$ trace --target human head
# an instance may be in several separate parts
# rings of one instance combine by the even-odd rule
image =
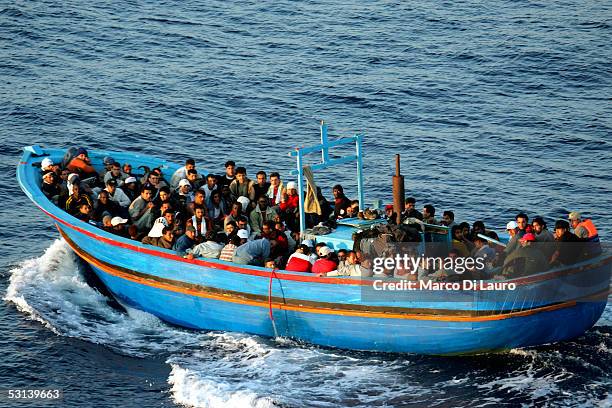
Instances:
[[[538,234],[540,234],[546,227],[546,223],[542,217],[538,216],[539,217],[535,217],[532,221],[532,226],[534,231]]]
[[[268,200],[267,196],[263,195],[257,199],[257,202],[260,210],[263,211],[264,211],[267,209],[268,205]]]
[[[320,254],[320,250],[321,248],[326,246],[326,243],[320,242],[315,245],[315,252],[317,256],[321,256]]]
[[[147,202],[151,201],[153,193],[153,188],[150,186],[146,185],[142,187],[141,192],[141,196],[143,200]]]
[[[426,218],[430,218],[435,216],[435,209],[433,205],[429,204],[428,204],[424,206],[423,211],[423,217]]]
[[[517,214],[515,218],[515,220],[519,229],[521,230],[525,230],[528,224],[528,216],[524,213],[520,212],[522,213]]]
[[[77,149],[76,156],[77,157],[83,160],[87,158],[88,156],[87,150],[85,148],[81,147],[80,147]]]
[[[106,183],[106,189],[110,194],[114,194],[117,184],[116,180],[115,180],[111,178]]]
[[[568,231],[569,231],[569,224],[567,221],[563,220],[557,220],[555,224],[555,230],[554,234],[555,238],[559,239],[560,238]]]
[[[517,223],[515,221],[511,221],[507,223],[506,227],[506,231],[509,233],[510,237],[514,237],[515,234],[518,227]]]
[[[480,234],[478,233],[484,234],[486,230],[485,225],[483,221],[478,220],[473,223],[472,228],[473,234],[475,235]]]
[[[239,202],[235,202],[232,204],[231,215],[235,218],[241,214],[242,208],[242,204]]]
[[[205,211],[203,207],[201,206],[194,206],[194,214],[197,219],[201,219],[204,217],[205,213]]]
[[[195,169],[195,160],[191,158],[187,158],[185,162],[185,170],[187,171]]]
[[[194,194],[194,205],[203,206],[204,206],[205,200],[205,193],[201,190],[196,190]]]
[[[463,222],[458,225],[461,227],[463,237],[468,238],[470,233],[470,227],[469,223],[465,222]]]
[[[109,228],[113,226],[111,222],[112,218],[110,215],[107,215],[102,218],[102,222],[104,227]]]
[[[235,176],[235,169],[236,165],[234,161],[232,160],[230,160],[225,163],[225,167],[226,175],[227,177],[232,178]]]
[[[194,227],[190,225],[186,227],[185,231],[185,235],[189,238],[193,240],[195,239],[196,235],[196,231]]]
[[[122,169],[125,174],[131,175],[132,168],[131,164],[127,163],[124,163]]]
[[[339,249],[337,253],[339,261],[344,261],[346,258],[347,254],[347,250],[345,249]]]
[[[198,176],[197,170],[193,169],[189,170],[186,173],[187,180],[191,183],[193,183],[197,180]]]
[[[355,251],[351,250],[349,251],[348,251],[346,255],[345,262],[352,265],[358,263],[358,259],[357,254]]]
[[[174,239],[174,232],[172,227],[168,226],[162,229],[162,236],[168,241],[173,241]]]
[[[168,186],[164,186],[160,188],[159,191],[158,195],[161,202],[168,202],[170,199],[170,190]]]
[[[239,183],[243,183],[246,182],[247,176],[247,172],[245,167],[237,167],[235,171],[235,176],[237,180]]]
[[[207,185],[210,191],[211,190],[212,190],[214,186],[215,186],[217,182],[216,177],[214,174],[210,173],[207,176]]]
[[[248,221],[246,217],[244,216],[240,216],[237,221],[237,225],[239,229],[243,229],[247,230]]]
[[[277,266],[275,260],[271,259],[266,259],[265,263],[265,267],[270,269],[274,269],[278,267]]]
[[[454,222],[455,216],[453,211],[447,210],[443,212],[442,221],[443,224],[447,226]]]
[[[487,242],[485,239],[478,236],[475,236],[473,240],[475,247],[479,249],[480,248],[487,244]]]
[[[571,212],[568,217],[569,221],[569,224],[575,229],[581,221],[581,215],[579,212],[573,211],[575,212]]]
[[[264,171],[260,171],[256,173],[256,180],[259,185],[263,186],[266,182],[267,175],[266,174]]]
[[[227,223],[224,228],[226,235],[231,235],[238,230],[237,225],[234,221],[231,221]]]
[[[109,192],[105,190],[101,190],[98,195],[98,199],[101,203],[105,204],[108,202],[109,196]]]
[[[78,183],[74,183],[72,186],[72,193],[74,196],[78,196],[80,193],[80,184]]]
[[[179,183],[179,192],[183,194],[188,194],[191,189],[191,183],[186,179],[181,179]]]
[[[339,184],[338,184],[333,187],[332,191],[334,198],[339,198],[343,197],[344,193],[343,192],[343,187]]]
[[[80,213],[85,214],[90,214],[91,210],[91,206],[87,203],[83,203],[79,208]]]
[[[404,206],[405,210],[410,210],[415,208],[416,201],[414,197],[409,197],[405,199],[405,201]]]
[[[297,187],[295,182],[291,181],[287,183],[287,187],[286,187],[288,195],[293,195],[297,193]]]
[[[121,167],[119,163],[115,162],[116,163],[111,164],[110,168],[111,174],[115,177],[119,177],[121,174]]]
[[[154,170],[150,172],[148,178],[148,182],[155,186],[157,186],[159,183],[161,176],[162,175],[158,172]]]
[[[212,203],[219,204],[221,200],[221,194],[218,190],[214,190],[211,196]]]
[[[305,255],[310,255],[310,253],[311,251],[309,246],[304,244],[299,244],[297,247],[296,251],[303,253]]]
[[[241,244],[243,244],[246,242],[247,242],[249,235],[247,230],[245,229],[238,229],[237,235],[240,239],[241,240]]]
[[[50,184],[54,184],[55,180],[55,173],[52,171],[47,171],[43,173],[42,178],[45,183]]]
[[[390,204],[385,206],[385,214],[388,216],[386,217],[391,217],[393,213],[394,209],[393,205]]]
[[[163,216],[166,221],[167,221],[168,225],[172,225],[174,222],[174,212],[170,210],[166,210],[163,212]]]
[[[270,175],[270,182],[272,186],[278,186],[280,183],[280,176],[278,172],[272,172]]]
[[[461,226],[459,225],[453,225],[451,229],[453,239],[461,240],[463,237],[463,230]]]
[[[108,156],[107,156],[103,158],[103,163],[107,171],[112,169],[112,165],[116,163],[116,162],[112,157]]]
[[[267,221],[263,223],[262,228],[262,233],[265,234],[270,234],[274,229],[274,223],[271,221]]]

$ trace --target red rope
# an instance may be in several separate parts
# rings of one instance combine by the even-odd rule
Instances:
[[[272,308],[272,279],[276,274],[275,275],[276,268],[274,268],[270,273],[268,297],[269,297],[269,316],[272,321],[274,321],[273,313]]]

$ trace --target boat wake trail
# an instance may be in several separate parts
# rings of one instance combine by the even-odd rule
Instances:
[[[610,403],[609,388],[612,370],[612,328],[610,322],[612,311],[609,306],[601,322],[583,337],[573,342],[527,350],[513,350],[508,353],[473,357],[451,358],[363,353],[324,349],[284,339],[268,339],[244,334],[196,332],[167,325],[152,315],[133,309],[116,307],[114,302],[87,284],[84,267],[63,240],[56,240],[41,257],[25,261],[11,271],[10,283],[4,300],[12,303],[28,317],[41,323],[57,334],[103,345],[120,354],[143,358],[160,358],[170,366],[167,392],[178,405],[200,407],[290,407],[381,406],[442,404],[448,406],[463,405],[467,395],[475,407],[505,402],[520,404],[597,405]]]

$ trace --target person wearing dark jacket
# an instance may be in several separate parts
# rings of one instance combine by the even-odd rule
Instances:
[[[344,195],[343,188],[339,183],[333,187],[334,205],[334,216],[336,219],[341,218],[346,218],[346,210],[351,204],[350,200]]]
[[[194,227],[190,225],[186,227],[185,234],[178,238],[175,243],[173,248],[179,256],[184,256],[187,250],[193,247],[196,243],[196,231]]]
[[[550,264],[554,266],[563,265],[567,265],[575,263],[580,260],[583,249],[582,243],[578,237],[569,231],[569,223],[563,219],[556,222],[554,231],[555,243],[554,251],[550,259]]]
[[[174,244],[174,230],[170,227],[165,227],[162,231],[162,237],[151,237],[147,236],[143,238],[142,243],[147,244],[166,249],[172,249]]]

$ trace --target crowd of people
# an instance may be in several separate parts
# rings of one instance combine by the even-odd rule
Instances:
[[[103,158],[104,169],[98,172],[92,165],[85,148],[77,148],[59,164],[46,157],[41,163],[42,179],[41,191],[51,200],[72,215],[114,234],[173,251],[186,258],[214,258],[239,264],[259,265],[269,268],[312,273],[321,276],[372,276],[372,269],[360,251],[335,250],[324,243],[315,243],[299,237],[299,196],[295,182],[284,182],[278,172],[257,171],[254,181],[249,178],[245,167],[240,167],[232,160],[226,161],[224,175],[200,174],[193,159],[186,160],[184,165],[171,175],[165,175],[160,168],[151,169],[145,168],[144,175],[136,175],[129,163],[119,163],[111,157]],[[482,221],[455,224],[453,211],[444,211],[441,221],[436,220],[436,210],[431,204],[425,205],[420,213],[416,208],[416,199],[408,197],[400,222],[447,226],[452,232],[452,248],[449,256],[486,258],[492,266],[499,265],[505,275],[517,270],[540,271],[555,265],[572,263],[585,255],[583,250],[565,249],[565,242],[597,242],[597,232],[591,220],[583,220],[579,213],[571,213],[569,219],[574,232],[570,232],[570,224],[563,220],[556,222],[554,233],[549,232],[542,217],[535,217],[529,225],[527,215],[521,213],[506,226],[511,238],[505,248],[494,243],[499,237],[492,231],[488,231]],[[310,227],[326,221],[359,216],[359,202],[346,197],[339,183],[332,188],[333,200],[328,201],[319,188],[316,195],[321,209],[320,213],[306,213],[306,224]],[[384,217],[392,223],[397,221],[392,206],[386,206]],[[448,277],[452,272],[431,271],[439,280]],[[533,243],[547,243],[539,248]]]

